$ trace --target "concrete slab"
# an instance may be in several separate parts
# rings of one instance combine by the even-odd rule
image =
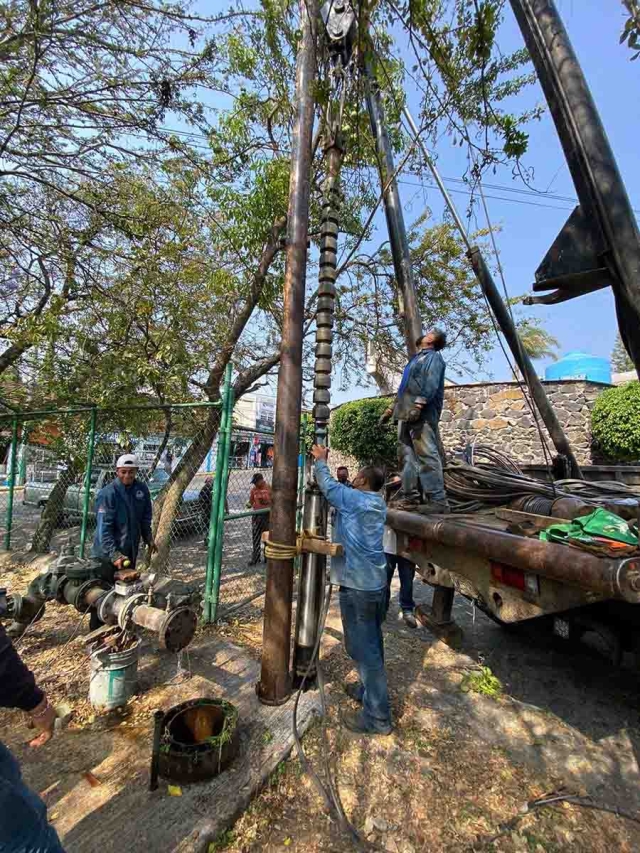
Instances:
[[[176,671],[176,658],[149,649],[140,662],[140,681],[148,687],[135,704],[130,719],[103,730],[70,730],[60,736],[54,758],[18,750],[27,782],[45,796],[51,820],[58,832],[67,853],[106,853],[110,851],[200,853],[239,815],[294,744],[291,731],[292,701],[281,707],[265,707],[258,702],[254,688],[259,676],[259,662],[215,633],[203,632],[183,656],[182,664],[191,670],[191,678],[171,683]],[[238,707],[241,744],[239,754],[229,769],[209,783],[182,787],[172,795],[165,780],[153,794],[148,790],[153,708],[167,708],[196,696],[224,697]],[[302,696],[298,712],[299,731],[305,731],[320,709],[316,692]]]

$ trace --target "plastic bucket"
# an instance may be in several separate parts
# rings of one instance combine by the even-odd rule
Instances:
[[[89,701],[96,710],[110,710],[124,706],[137,690],[137,674],[140,640],[136,640],[134,644],[127,650],[118,652],[109,652],[103,648],[91,653]]]

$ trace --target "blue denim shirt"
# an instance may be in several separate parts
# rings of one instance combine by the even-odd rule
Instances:
[[[135,564],[141,537],[148,545],[152,540],[151,522],[152,518],[152,504],[148,487],[145,483],[135,480],[131,486],[125,487],[117,478],[98,493],[95,505],[97,520],[97,526],[91,556],[111,562],[116,555],[126,556]]]
[[[382,494],[375,492],[366,492],[342,485],[331,476],[326,462],[318,461],[315,465],[316,480],[328,503],[337,510],[332,541],[343,545],[345,555],[331,558],[331,583],[360,590],[377,590],[387,586],[386,560],[383,549],[383,536],[386,517],[386,507]]]
[[[407,365],[408,376],[403,376],[402,390],[399,390],[394,413],[395,419],[404,420],[416,401],[423,403],[421,422],[426,420],[434,425],[439,421],[443,406],[444,396],[445,363],[440,353],[433,350],[422,350]]]

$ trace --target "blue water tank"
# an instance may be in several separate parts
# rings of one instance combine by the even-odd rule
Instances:
[[[610,361],[606,358],[594,356],[583,352],[574,351],[566,354],[556,362],[551,364],[545,368],[545,380],[554,380],[580,379],[611,384],[612,378]]]

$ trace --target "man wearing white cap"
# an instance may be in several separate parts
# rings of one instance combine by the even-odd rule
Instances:
[[[116,571],[123,569],[125,560],[130,561],[130,569],[134,568],[136,562],[141,538],[151,550],[155,550],[152,534],[152,504],[149,490],[146,484],[136,478],[138,465],[135,456],[131,454],[124,454],[118,458],[116,465],[116,478],[98,493],[95,504],[97,524],[91,555],[109,566],[107,580],[113,581]]]

